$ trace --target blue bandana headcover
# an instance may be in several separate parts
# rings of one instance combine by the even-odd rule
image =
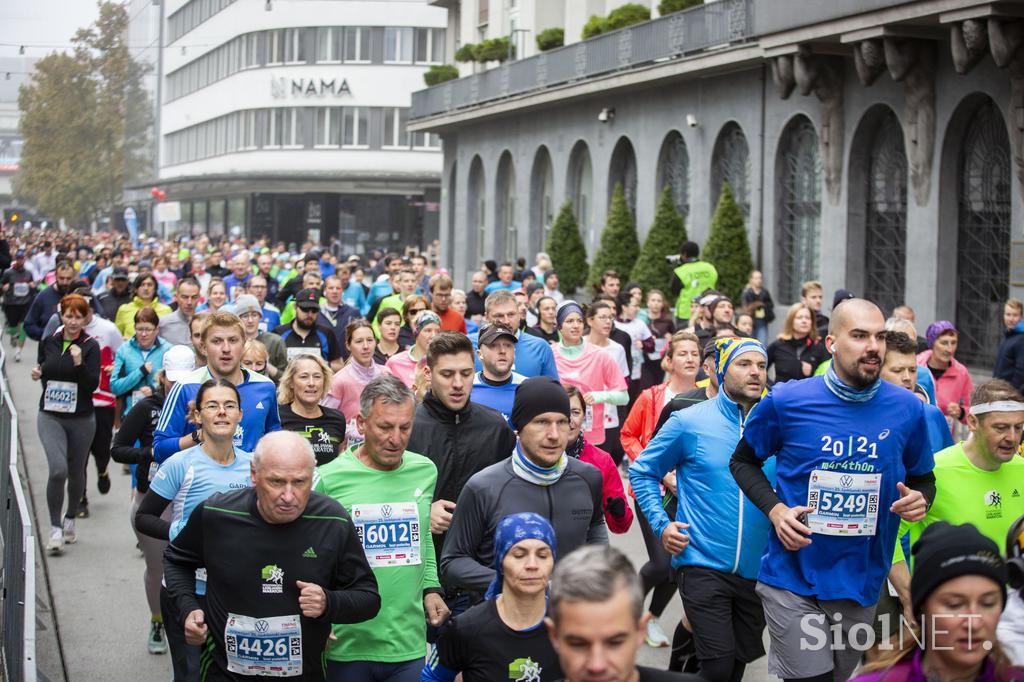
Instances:
[[[724,382],[724,377],[731,362],[738,356],[748,352],[755,351],[759,353],[767,360],[767,352],[762,343],[753,338],[723,337],[715,340],[715,364],[717,377],[720,387]]]
[[[561,329],[567,317],[574,312],[579,314],[582,319],[584,316],[584,312],[582,306],[574,300],[566,300],[557,308],[556,315],[556,325],[558,329]]]
[[[494,566],[496,574],[489,586],[484,598],[488,600],[496,598],[501,592],[503,584],[503,576],[502,565],[505,557],[515,544],[527,539],[536,539],[546,543],[551,550],[553,557],[557,554],[556,540],[554,531],[549,521],[541,515],[531,512],[525,512],[505,516],[499,523],[496,530],[494,544]]]

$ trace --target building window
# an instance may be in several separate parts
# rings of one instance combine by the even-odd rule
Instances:
[[[801,282],[820,278],[820,220],[821,214],[820,191],[822,171],[817,133],[809,119],[801,115],[788,125],[783,134],[778,153],[776,176],[779,186],[778,226],[776,235],[778,292],[779,301],[799,301]]]
[[[385,63],[412,63],[414,29],[402,27],[387,27],[385,30],[385,55],[384,59]]]
[[[385,135],[384,146],[390,148],[400,148],[407,149],[409,146],[409,137],[406,129],[408,114],[408,108],[394,108],[385,110]]]
[[[684,218],[688,216],[689,208],[689,158],[686,144],[679,132],[673,131],[664,139],[659,164],[659,171],[658,188],[661,189],[667,186],[670,190],[675,208]]]
[[[284,29],[285,54],[284,61],[289,64],[305,63],[305,54],[304,45],[302,39],[302,29],[294,28]]]
[[[260,53],[259,46],[260,34],[253,33],[246,36],[246,44],[245,48],[246,52],[245,62],[246,68],[251,68],[260,66]]]
[[[344,107],[342,117],[342,145],[346,147],[365,147],[367,144],[368,132],[368,109],[364,107]]]
[[[413,134],[413,147],[416,149],[426,149],[433,150],[440,149],[441,143],[439,136],[435,134],[418,132]]]
[[[266,63],[269,65],[276,65],[283,64],[285,60],[285,51],[284,30],[280,29],[267,32],[267,54]]]
[[[258,134],[257,117],[258,112],[255,110],[241,111],[242,119],[242,148],[249,150],[257,149],[259,144]]]
[[[445,34],[443,29],[418,28],[416,31],[416,50],[415,61],[418,63],[443,63],[444,59],[444,40]]]
[[[897,117],[890,109],[879,122],[869,143],[865,215],[865,297],[878,303],[883,310],[889,311],[903,302],[906,276],[906,240],[908,168],[902,129]]]
[[[345,47],[344,50],[344,61],[351,63],[368,63],[370,60],[370,29],[366,27],[345,27],[344,32]]]
[[[322,63],[334,63],[340,61],[340,48],[342,28],[322,27],[317,29],[317,62]]]
[[[961,136],[957,178],[958,229],[957,233],[956,326],[960,331],[957,358],[963,362],[987,368],[992,367],[997,349],[1005,331],[1001,323],[1003,304],[1009,295],[1008,283],[1011,279],[1012,198],[1011,192],[1014,182],[1011,148],[1005,121],[996,103],[986,97],[977,104]]]
[[[315,146],[320,147],[336,148],[340,145],[341,117],[341,109],[335,108],[324,107],[316,109],[316,127]]]
[[[608,206],[610,206],[616,184],[622,186],[627,205],[631,213],[635,218],[637,186],[637,168],[635,152],[628,138],[622,136],[617,143],[612,155],[609,172],[608,191]]]
[[[713,205],[717,204],[723,184],[727,182],[730,186],[746,222],[749,222],[750,211],[749,188],[750,169],[749,148],[744,133],[737,123],[731,122],[724,126],[716,141],[712,157],[712,198]]]
[[[592,235],[590,221],[590,210],[592,191],[592,167],[588,147],[581,141],[574,149],[570,157],[569,192],[575,214],[584,239],[588,241],[592,241]]]

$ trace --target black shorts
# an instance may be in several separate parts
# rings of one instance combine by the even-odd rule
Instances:
[[[8,328],[14,328],[23,322],[27,315],[30,304],[25,304],[21,305],[3,305],[3,310]]]
[[[732,658],[748,664],[764,655],[763,637],[765,618],[761,600],[755,592],[756,581],[702,567],[686,566],[679,572],[677,582],[687,618],[691,625],[698,659]]]

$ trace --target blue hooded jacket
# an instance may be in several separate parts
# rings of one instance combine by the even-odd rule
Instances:
[[[630,467],[629,474],[636,501],[659,540],[671,520],[663,508],[660,481],[669,471],[676,470],[679,501],[675,521],[688,523],[689,544],[683,552],[672,558],[672,567],[699,566],[751,579],[757,579],[771,528],[771,522],[740,490],[729,469],[729,462],[741,436],[745,416],[740,406],[727,396],[724,390],[715,398],[674,413]],[[765,463],[764,471],[771,483],[775,484],[775,459]]]
[[[132,391],[145,387],[157,388],[156,377],[157,371],[162,368],[164,355],[173,345],[159,336],[147,355],[139,346],[135,337],[118,347],[114,360],[110,381],[110,390],[117,396],[127,395],[125,414],[132,407],[133,401]],[[146,374],[142,366],[147,362],[152,363],[152,371]]]
[[[993,377],[1007,381],[1019,390],[1024,388],[1024,319],[1011,330],[1006,335],[999,347],[993,371]]]

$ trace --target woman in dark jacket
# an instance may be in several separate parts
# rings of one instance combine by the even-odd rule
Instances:
[[[768,367],[775,369],[774,379],[776,383],[790,380],[803,379],[813,375],[817,366],[830,357],[819,337],[814,322],[813,312],[803,303],[795,303],[789,308],[782,335],[768,346]]]
[[[78,502],[84,493],[86,463],[96,426],[92,395],[99,385],[101,360],[99,342],[85,334],[84,329],[90,306],[82,296],[70,294],[61,299],[58,309],[63,325],[58,331],[43,340],[40,354],[41,364],[32,371],[33,379],[42,381],[42,392],[37,422],[39,437],[48,461],[47,501],[51,524],[50,535],[45,549],[52,554],[62,554],[65,543],[76,543],[75,516]],[[68,510],[64,514],[65,486],[67,490]]]

